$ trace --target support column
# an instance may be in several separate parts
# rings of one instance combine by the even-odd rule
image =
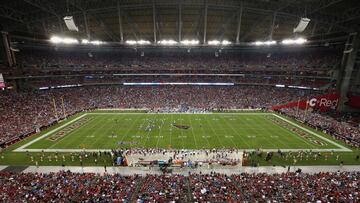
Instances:
[[[317,23],[316,21],[313,27],[311,32],[311,36],[314,36],[316,31]]]
[[[351,78],[353,71],[357,54],[359,43],[359,41],[357,33],[350,33],[346,42],[344,51],[337,80],[337,89],[340,95],[338,107],[338,111],[342,112],[344,111],[346,107],[345,103],[347,102],[348,98],[347,99],[347,94],[349,90]]]
[[[180,2],[179,4],[179,8],[178,23],[178,42],[180,43],[182,39],[182,6]]]
[[[272,23],[270,29],[269,39],[270,41],[273,39],[274,25],[275,27],[276,17],[277,13],[275,12],[274,12],[272,20]]]
[[[158,43],[157,42],[157,38],[156,33],[157,35],[156,26],[156,11],[155,4],[155,0],[153,0],[153,34],[154,44]]]
[[[6,32],[2,31],[1,33],[0,52],[3,59],[9,67],[12,67],[16,65],[16,61],[14,57],[13,51],[10,48],[10,38],[8,32]]]
[[[203,44],[206,44],[207,38],[207,16],[208,8],[207,1],[205,0],[205,4],[204,19],[204,23],[203,38]]]
[[[83,12],[84,21],[85,25],[85,28],[88,41],[89,40],[91,39],[90,32],[88,26],[87,16],[86,12]]]
[[[241,5],[238,16],[238,22],[237,31],[236,40],[236,44],[239,44],[240,43],[239,39],[240,41],[241,24],[243,11],[243,8],[242,3]]]
[[[119,28],[120,42],[123,43],[124,41],[123,34],[122,21],[121,10],[120,5],[120,1],[117,2],[118,18]]]

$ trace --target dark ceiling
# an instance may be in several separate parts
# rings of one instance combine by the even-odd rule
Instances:
[[[301,17],[307,17],[312,20],[304,32],[299,35],[310,38],[338,33],[347,33],[359,30],[360,26],[360,0],[229,0],[106,0],[1,0],[0,5],[0,22],[2,29],[16,35],[46,39],[55,34],[97,40],[121,42],[127,40],[145,39],[150,41],[166,39],[197,39],[201,42],[215,39],[219,40],[224,39],[232,41],[248,42],[257,40],[280,39],[294,36],[292,30],[298,23]],[[73,15],[76,23],[79,28],[79,32],[69,32],[62,19],[67,15]]]

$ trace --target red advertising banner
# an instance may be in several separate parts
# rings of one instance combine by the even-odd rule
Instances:
[[[355,108],[360,108],[360,96],[351,95],[350,97],[349,95],[348,105]]]
[[[282,105],[277,106],[273,106],[272,109],[275,110],[285,108],[292,108],[309,109],[320,110],[318,111],[325,112],[331,110],[335,110],[337,107],[339,100],[339,95],[337,94],[325,94],[327,95],[323,95],[311,97],[307,100],[302,100]]]
[[[274,110],[285,108],[295,108],[299,107],[299,109],[309,109],[318,110],[322,112],[325,112],[331,110],[335,110],[337,107],[339,100],[339,94],[335,93],[336,94],[329,94],[311,97],[307,100],[302,100],[282,105],[274,106],[271,108]],[[360,108],[360,96],[351,95],[349,96],[348,97],[349,101],[348,99],[347,105],[354,108]]]

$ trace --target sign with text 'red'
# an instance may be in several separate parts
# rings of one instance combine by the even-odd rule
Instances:
[[[274,106],[271,109],[276,110],[284,108],[297,108],[305,110],[305,109],[309,109],[318,110],[322,112],[325,112],[330,110],[334,110],[337,108],[339,100],[339,94],[334,93],[336,94],[329,94],[311,97],[309,99],[305,100],[301,100],[282,105]]]
[[[3,76],[0,72],[0,88],[4,88],[5,87],[5,83],[3,77]]]

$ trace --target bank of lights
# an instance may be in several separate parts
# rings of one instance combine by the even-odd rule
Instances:
[[[209,43],[207,44],[212,45],[229,45],[232,43],[230,41],[226,40],[218,41],[220,40],[212,40],[207,42]]]
[[[126,44],[133,45],[146,45],[151,44],[151,42],[147,40],[136,40],[138,41],[134,40],[129,40],[125,41]]]
[[[77,44],[80,42],[77,39],[65,37],[65,38],[60,37],[56,36],[54,36],[50,38],[50,40],[52,43],[59,44],[61,43],[66,44]]]
[[[199,44],[199,40],[184,40],[180,42],[182,43],[180,44],[185,45],[198,45]]]
[[[284,39],[282,42],[282,44],[286,45],[299,44],[297,45],[303,44],[307,42],[307,40],[303,38],[298,38],[296,39]]]
[[[86,39],[84,39],[80,42],[83,44],[87,44],[100,45],[105,43],[103,42],[98,40],[90,41]]]
[[[275,41],[257,41],[253,43],[257,46],[268,45],[268,46],[277,44],[277,42]]]
[[[174,40],[162,40],[158,41],[158,44],[165,45],[174,45],[178,44],[178,42]]]
[[[55,44],[78,44],[80,43],[79,40],[75,39],[76,38],[62,37],[56,36],[52,36],[49,41]],[[86,39],[82,39],[81,42],[81,44],[85,44],[100,45],[106,43],[98,40],[90,41]]]

